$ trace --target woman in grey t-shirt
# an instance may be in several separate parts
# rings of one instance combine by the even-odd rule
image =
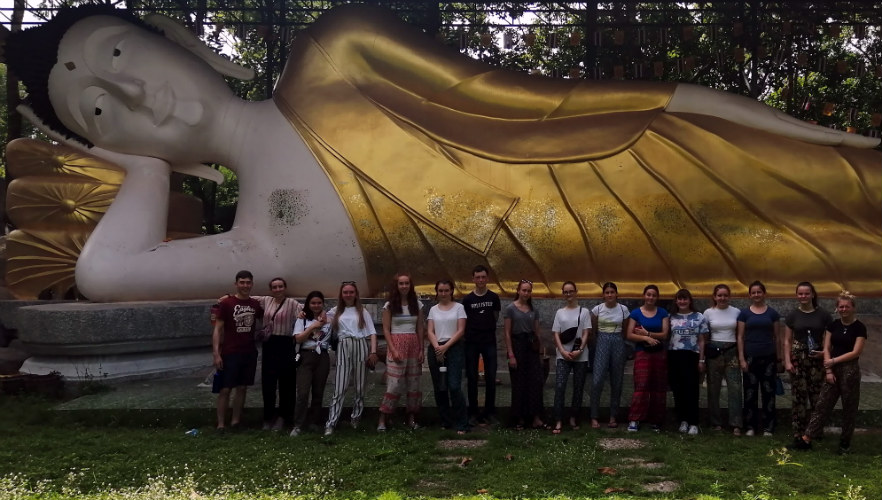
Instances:
[[[522,279],[518,285],[516,298],[504,311],[504,328],[511,382],[511,413],[512,423],[516,429],[523,429],[529,420],[533,428],[546,428],[542,416],[544,411],[542,397],[543,376],[540,357],[539,321],[531,302],[532,282]]]

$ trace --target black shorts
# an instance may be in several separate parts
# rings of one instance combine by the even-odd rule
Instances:
[[[222,355],[223,369],[221,372],[221,387],[227,389],[240,386],[246,386],[253,385],[254,381],[257,363],[257,351],[243,353],[234,353]]]

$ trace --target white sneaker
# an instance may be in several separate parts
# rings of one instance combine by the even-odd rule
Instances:
[[[687,433],[689,429],[689,425],[687,421],[682,421],[680,424],[678,431],[681,433]]]
[[[334,428],[330,426],[326,426],[324,432],[324,436],[332,436],[334,432]]]
[[[299,436],[302,432],[300,427],[294,427],[290,433],[289,436],[291,437],[295,437]]]
[[[639,422],[635,421],[631,421],[628,426],[627,429],[628,432],[635,432],[639,431]]]
[[[753,437],[755,435],[755,431],[753,429],[749,429],[745,432],[745,436],[749,437]]]
[[[699,434],[699,430],[698,426],[694,425],[690,425],[688,429],[688,435],[697,435]]]
[[[769,431],[764,431],[763,433],[763,437],[773,437],[773,433]]]

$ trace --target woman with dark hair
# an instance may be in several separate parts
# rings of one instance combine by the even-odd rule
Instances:
[[[670,328],[671,334],[667,355],[668,381],[674,397],[677,420],[680,421],[678,432],[696,436],[699,432],[699,374],[704,371],[704,360],[700,359],[700,353],[704,351],[705,337],[708,332],[708,327],[704,316],[695,310],[693,298],[689,290],[680,288],[675,295],[675,302],[671,306]]]
[[[263,321],[264,328],[271,328],[271,333],[262,344],[261,368],[262,390],[264,413],[263,429],[277,431],[293,423],[296,387],[295,349],[291,331],[292,324],[300,314],[302,307],[298,301],[287,296],[287,283],[282,277],[276,277],[269,281],[270,296],[251,296],[259,301],[264,310]],[[276,405],[278,393],[278,408]]]
[[[707,393],[710,424],[717,430],[723,430],[719,402],[723,377],[726,381],[728,409],[728,421],[734,436],[740,436],[743,425],[742,414],[742,374],[739,362],[736,338],[737,323],[740,310],[729,305],[731,293],[730,288],[724,284],[719,284],[714,287],[712,297],[713,307],[707,309],[704,313],[709,329],[709,341],[705,343],[700,362],[705,359],[707,378]]]
[[[453,284],[450,280],[439,280],[435,286],[437,304],[431,308],[428,314],[427,335],[430,344],[427,350],[427,360],[433,383],[436,403],[443,428],[454,428],[459,435],[465,434],[469,429],[465,397],[462,390],[462,379],[465,360],[465,353],[463,340],[467,316],[463,305],[452,300]]]
[[[744,374],[744,422],[746,426],[745,436],[753,436],[762,430],[764,436],[771,437],[775,429],[776,419],[775,393],[776,387],[776,365],[778,360],[777,345],[780,334],[779,313],[765,303],[766,289],[761,281],[755,281],[749,285],[750,306],[740,311],[737,327],[737,345],[741,369]],[[757,410],[759,392],[762,396],[762,407],[761,412]]]
[[[849,453],[860,396],[861,372],[859,361],[867,339],[866,326],[856,318],[855,296],[844,290],[839,296],[837,304],[838,319],[832,322],[826,330],[823,346],[823,364],[825,372],[825,382],[807,427],[800,438],[795,439],[793,446],[798,449],[810,449],[812,437],[819,435],[833,408],[840,397],[842,401],[842,429],[839,446],[839,454]]]
[[[420,389],[421,366],[424,358],[423,348],[424,342],[424,322],[422,306],[417,299],[410,275],[406,273],[400,273],[395,276],[389,297],[383,308],[382,324],[387,347],[386,362],[386,390],[379,408],[380,415],[377,430],[385,431],[388,425],[387,415],[393,415],[398,401],[403,395],[406,399],[407,427],[417,430],[416,414],[420,411],[422,396]]]
[[[305,297],[306,307],[302,318],[295,320],[293,332],[295,341],[299,347],[297,355],[297,392],[294,416],[294,427],[289,436],[295,437],[301,434],[303,429],[312,424],[318,425],[324,390],[330,370],[330,330],[324,309],[324,297],[321,291],[312,291]]]
[[[629,412],[628,432],[637,432],[642,421],[651,421],[653,430],[659,432],[665,416],[667,385],[667,373],[665,343],[669,335],[670,321],[668,311],[657,307],[660,289],[655,285],[647,285],[643,292],[643,306],[630,312],[626,339],[636,344],[633,373],[634,389]]]
[[[329,409],[329,417],[325,427],[325,436],[332,436],[342,411],[344,397],[353,372],[355,376],[355,397],[351,418],[352,428],[358,428],[364,407],[364,398],[366,371],[366,362],[374,365],[377,361],[377,340],[373,319],[361,303],[357,286],[354,281],[345,281],[341,284],[336,307],[327,313],[332,332],[336,335],[338,340],[336,372],[334,392]]]
[[[588,351],[587,347],[591,334],[590,310],[579,305],[576,284],[570,280],[562,284],[562,292],[566,300],[566,305],[556,311],[552,327],[552,333],[556,348],[556,370],[554,406],[553,410],[555,423],[553,434],[561,434],[563,418],[566,388],[569,376],[572,371],[574,381],[571,412],[569,420],[570,427],[574,430],[578,429],[578,419],[581,408],[588,365]],[[576,330],[570,338],[563,338],[567,331]]]
[[[792,423],[794,438],[799,438],[807,426],[821,390],[824,380],[823,351],[824,333],[832,321],[832,315],[818,307],[817,294],[813,285],[809,282],[801,282],[796,287],[798,308],[790,312],[785,319],[783,355],[785,369],[790,375],[792,402]]]
[[[627,320],[630,314],[627,307],[617,302],[617,288],[616,283],[608,282],[603,285],[603,303],[597,305],[591,311],[592,326],[596,336],[593,374],[591,392],[591,428],[600,428],[599,415],[600,399],[607,376],[610,380],[610,414],[607,426],[612,429],[618,427],[617,416],[621,397],[626,355],[625,333]]]
[[[546,427],[542,419],[542,415],[544,411],[542,397],[543,374],[540,357],[541,340],[539,336],[539,320],[533,308],[531,297],[532,291],[532,281],[522,280],[518,283],[516,299],[504,310],[504,331],[511,382],[511,419],[516,429],[522,430],[529,419],[533,428],[540,429]]]

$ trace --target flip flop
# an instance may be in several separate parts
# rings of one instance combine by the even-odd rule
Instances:
[[[552,430],[552,434],[557,435],[561,434],[562,430],[562,429],[558,427],[559,428],[555,428]]]
[[[616,422],[611,422],[607,424],[607,426],[608,428],[613,429],[618,428],[618,423]]]
[[[596,421],[592,421],[591,426],[591,427],[595,429],[598,429],[602,426]]]

